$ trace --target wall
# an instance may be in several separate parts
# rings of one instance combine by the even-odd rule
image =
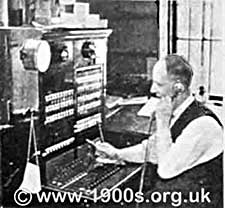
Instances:
[[[154,2],[148,1],[121,1],[90,0],[90,12],[100,14],[102,18],[108,19],[109,27],[113,29],[113,32],[109,39],[109,43],[107,71],[108,75],[107,76],[107,92],[110,94],[127,96],[128,95],[146,95],[149,89],[149,82],[147,74],[147,57],[155,57],[154,61],[158,54],[158,42],[159,40],[157,20],[157,6]]]

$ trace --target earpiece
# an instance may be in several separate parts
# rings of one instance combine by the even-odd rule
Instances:
[[[174,91],[175,96],[176,95],[180,93],[184,92],[185,88],[183,84],[178,80],[178,82],[177,80],[173,87]]]

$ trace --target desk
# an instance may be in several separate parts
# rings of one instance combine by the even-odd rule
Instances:
[[[131,105],[127,106],[124,106],[114,115],[106,120],[105,127],[105,140],[109,142],[118,147],[122,147],[129,146],[136,144],[140,142],[148,137],[149,122],[149,118],[140,116],[137,115],[138,111],[140,110],[143,105]]]
[[[107,118],[106,125],[106,130],[110,131],[119,132],[130,132],[143,134],[148,135],[149,123],[149,118],[140,116],[137,115],[138,111],[140,110],[143,105],[131,105],[127,106],[123,106],[123,108],[117,113],[108,119]]]

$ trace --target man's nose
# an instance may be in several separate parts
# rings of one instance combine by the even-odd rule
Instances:
[[[157,87],[155,83],[153,81],[153,83],[150,89],[150,93],[157,93]]]

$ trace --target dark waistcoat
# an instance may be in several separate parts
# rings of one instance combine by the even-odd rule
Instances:
[[[222,125],[220,121],[216,115],[209,109],[199,102],[198,101],[194,100],[188,108],[183,112],[179,118],[172,127],[171,130],[171,134],[173,142],[175,142],[177,138],[182,132],[185,127],[193,120],[202,116],[210,116],[214,118],[222,128]]]
[[[148,195],[156,191],[159,192],[165,192],[169,191],[172,192],[177,191],[181,191],[184,196],[186,196],[191,192],[195,192],[200,191],[203,187],[206,191],[210,191],[213,203],[210,204],[218,208],[217,203],[222,203],[222,201],[219,202],[219,198],[221,199],[222,194],[223,182],[223,175],[222,158],[223,160],[222,153],[215,158],[205,163],[199,165],[171,179],[161,179],[156,175],[152,169],[158,169],[151,164],[145,175],[145,180],[147,185]],[[218,123],[222,129],[222,124],[214,113],[203,105],[195,100],[182,114],[172,127],[171,130],[172,141],[175,142],[184,129],[189,123],[195,119],[205,115],[213,117]],[[189,207],[187,203],[186,205],[180,207]],[[161,203],[160,207],[164,207]],[[167,203],[166,207],[170,207]],[[198,203],[197,207],[201,207]],[[193,203],[191,206],[194,207]],[[202,207],[205,207],[203,204]]]

